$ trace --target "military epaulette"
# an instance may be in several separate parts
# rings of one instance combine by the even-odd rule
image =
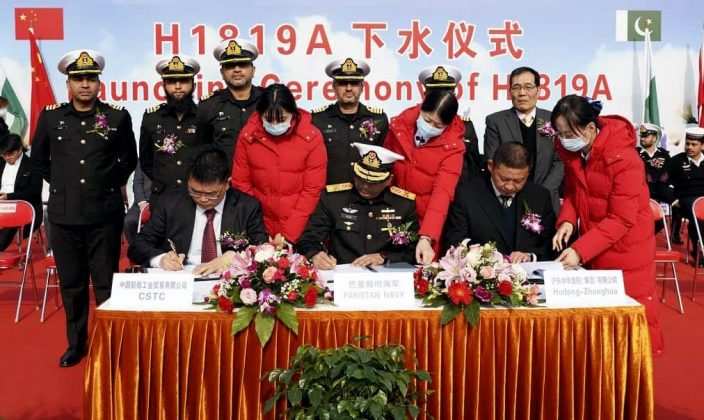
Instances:
[[[460,117],[462,121],[466,122],[470,122],[471,121],[469,117],[467,116],[462,116]]]
[[[390,187],[390,192],[396,195],[406,198],[410,200],[415,200],[416,196],[416,194],[410,192],[402,189],[395,186],[391,186],[393,187]]]
[[[115,104],[109,103],[107,103],[107,105],[116,110],[120,111],[124,110],[124,107]]]
[[[145,112],[147,114],[153,113],[160,109],[164,104],[164,103],[157,105],[147,108]]]
[[[383,114],[384,112],[384,110],[382,108],[378,107],[374,107],[365,105],[365,106],[369,112],[376,114]]]
[[[55,104],[47,105],[44,109],[48,111],[53,110],[60,108],[65,105],[67,104],[65,103],[57,103]]]
[[[324,111],[328,109],[332,104],[328,104],[314,109],[310,112],[312,113],[319,113]]]
[[[343,183],[327,185],[326,187],[326,191],[330,193],[335,192],[350,190],[354,187],[353,186],[352,183],[347,182],[349,183]]]
[[[206,100],[210,98],[218,92],[219,92],[219,89],[217,89],[213,91],[204,95],[200,98],[200,101],[202,101]]]

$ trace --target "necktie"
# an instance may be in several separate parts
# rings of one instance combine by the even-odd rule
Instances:
[[[531,126],[533,121],[533,117],[530,115],[525,115],[521,120],[526,127],[530,127]]]
[[[214,231],[213,222],[216,212],[214,208],[204,211],[207,218],[207,222],[203,233],[201,253],[201,263],[209,262],[217,257],[217,252],[215,235]]]
[[[510,201],[512,197],[503,195],[499,195],[500,203],[501,204],[503,208],[508,208],[510,205]]]

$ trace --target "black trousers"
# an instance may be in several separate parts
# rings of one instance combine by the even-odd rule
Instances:
[[[96,304],[100,305],[110,297],[113,273],[119,271],[119,263],[123,223],[122,216],[119,219],[105,223],[86,225],[67,225],[51,223],[51,244],[56,262],[65,312],[68,343],[72,349],[82,350],[87,340],[87,332],[89,309],[89,281],[92,277]]]

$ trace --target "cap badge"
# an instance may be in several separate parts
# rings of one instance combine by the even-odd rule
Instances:
[[[448,78],[448,74],[446,70],[441,66],[439,66],[435,71],[433,74],[433,80],[440,81],[446,81]]]
[[[380,168],[381,164],[381,162],[377,155],[377,153],[373,151],[371,151],[364,155],[362,159],[362,163],[367,166],[373,168]]]
[[[77,69],[91,68],[95,66],[94,61],[94,60],[86,51],[80,53],[79,57],[77,58],[75,62]]]
[[[168,70],[171,71],[183,72],[184,70],[184,66],[185,66],[182,60],[178,56],[174,56],[170,62],[168,64]]]
[[[355,62],[354,62],[352,58],[347,58],[343,64],[341,66],[341,72],[344,73],[357,73],[357,66]]]
[[[225,51],[225,54],[229,56],[230,55],[237,55],[235,56],[241,55],[241,48],[239,44],[235,41],[233,40],[229,42],[227,47]]]

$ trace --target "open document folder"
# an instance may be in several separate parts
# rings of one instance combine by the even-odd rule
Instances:
[[[354,274],[365,275],[371,273],[411,272],[415,272],[418,268],[408,263],[403,262],[401,263],[395,263],[384,265],[377,265],[368,267],[354,266],[350,264],[340,264],[331,270],[318,270],[318,273],[321,278],[326,280],[329,284],[334,282],[334,277],[336,273],[341,274]]]

